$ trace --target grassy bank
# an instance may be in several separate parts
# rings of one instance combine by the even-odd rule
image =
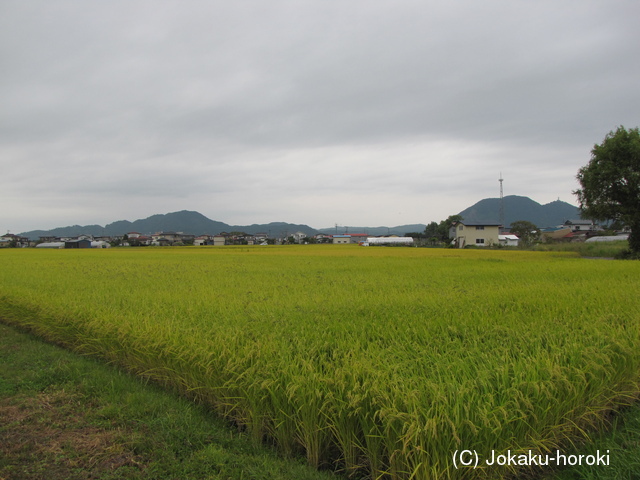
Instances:
[[[203,408],[101,362],[75,354],[0,323],[0,473],[2,480],[62,480],[89,479],[100,480],[133,479],[238,480],[242,479],[325,480],[336,477],[328,473],[318,472],[297,460],[279,458],[272,449],[260,447]]]
[[[604,242],[582,242],[560,243],[544,243],[536,245],[533,250],[543,252],[562,252],[575,253],[582,257],[613,258],[629,248],[628,240]]]

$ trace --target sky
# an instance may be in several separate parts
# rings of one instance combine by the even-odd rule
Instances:
[[[576,173],[589,162],[592,147],[618,126],[639,127],[640,103],[640,3],[633,0],[458,0],[454,2],[423,0],[319,0],[165,1],[1,0],[0,17],[0,233],[141,219],[154,214],[190,210],[232,225],[275,222],[301,223],[316,228],[340,226],[392,226],[440,221],[486,198],[499,198],[501,175],[505,195],[525,195],[542,204],[559,199],[575,205]]]

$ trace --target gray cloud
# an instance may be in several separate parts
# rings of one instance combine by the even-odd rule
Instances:
[[[0,96],[1,228],[15,231],[58,226],[73,217],[73,223],[102,223],[188,208],[229,223],[280,221],[303,222],[319,228],[335,222],[372,225],[437,221],[487,196],[497,196],[499,171],[504,173],[506,193],[527,195],[543,203],[558,198],[572,202],[576,170],[588,161],[590,148],[618,125],[638,126],[640,63],[634,60],[640,36],[635,25],[640,9],[634,2],[590,0],[578,3],[489,1],[485,2],[363,2],[259,1],[237,3],[201,1],[27,2],[12,0],[0,4]]]

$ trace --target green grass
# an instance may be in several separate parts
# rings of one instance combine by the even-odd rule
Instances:
[[[99,480],[132,479],[244,479],[318,480],[336,477],[327,473],[318,472],[296,460],[279,458],[272,449],[259,446],[202,407],[96,360],[76,355],[0,323],[0,474],[0,478],[7,480],[44,479],[50,480],[93,479]]]
[[[609,410],[636,397],[640,369],[639,262],[589,262],[566,253],[363,248],[346,246],[118,250],[106,251],[1,251],[3,268],[0,272],[0,316],[81,352],[95,354],[192,397],[246,429],[257,443],[265,439],[289,455],[305,455],[311,465],[394,478],[497,478],[514,473],[513,467],[463,471],[452,468],[451,454],[457,449],[474,449],[484,456],[491,452],[559,449],[588,430],[598,427]]]

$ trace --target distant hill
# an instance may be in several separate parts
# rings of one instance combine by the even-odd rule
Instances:
[[[505,223],[507,227],[515,221],[526,220],[541,228],[559,225],[570,219],[580,219],[580,210],[571,204],[558,200],[542,205],[527,197],[511,195],[504,197]],[[484,223],[499,223],[500,198],[486,198],[459,213],[466,221]]]
[[[77,225],[57,228],[50,230],[36,230],[22,233],[21,235],[35,240],[42,236],[57,236],[61,237],[85,234],[96,236],[114,236],[123,235],[130,232],[136,232],[147,235],[164,231],[182,232],[195,235],[208,234],[212,235],[227,232],[237,231],[249,234],[264,233],[270,234],[274,237],[281,237],[290,235],[299,231],[309,235],[314,235],[318,231],[306,225],[293,224],[281,222],[274,222],[267,224],[255,224],[247,226],[230,225],[225,223],[212,220],[195,211],[180,211],[171,213],[154,215],[147,218],[133,221],[122,220],[111,223],[103,227],[99,225],[87,225],[83,226]]]
[[[403,225],[392,227],[359,227],[351,226],[347,227],[343,226],[322,228],[318,230],[321,233],[329,234],[360,233],[365,233],[374,236],[379,236],[393,234],[402,236],[407,233],[418,232],[424,232],[427,224],[410,224],[408,225]]]
[[[424,232],[426,224],[413,224],[390,227],[365,227],[345,226],[322,228],[318,230],[303,224],[293,224],[282,222],[274,222],[266,224],[232,225],[212,220],[196,211],[183,211],[155,215],[134,221],[122,220],[111,223],[105,226],[95,225],[76,225],[56,228],[51,230],[35,230],[19,234],[34,240],[42,236],[56,236],[61,237],[85,234],[96,236],[114,236],[123,235],[129,232],[138,232],[142,234],[151,234],[164,231],[182,232],[196,235],[238,231],[249,234],[266,233],[272,237],[285,237],[301,231],[310,236],[320,232],[328,234],[339,233],[366,233],[372,236],[392,234],[401,235],[413,232]],[[580,212],[578,208],[565,202],[557,201],[542,205],[526,197],[512,195],[504,197],[505,209],[505,223],[509,225],[516,220],[527,220],[542,228],[562,224],[566,220],[580,218]],[[493,223],[499,223],[500,200],[496,198],[486,198],[459,213],[467,221]]]

